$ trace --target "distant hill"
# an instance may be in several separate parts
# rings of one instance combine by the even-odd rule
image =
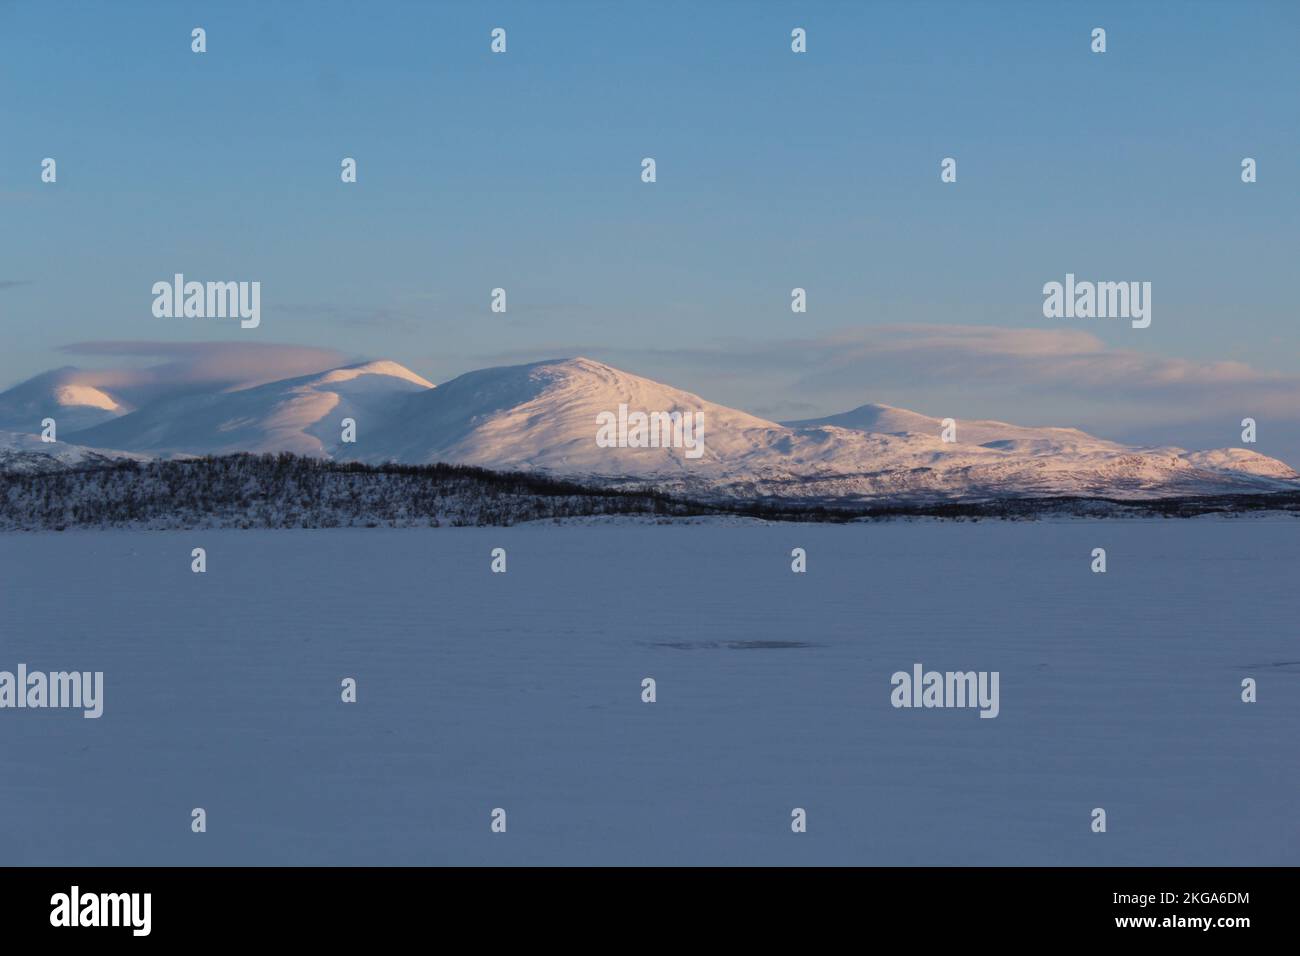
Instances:
[[[949,501],[965,502],[1054,496],[1128,500],[1300,491],[1300,475],[1283,463],[1243,448],[1191,451],[1170,447],[1134,448],[1063,427],[1029,427],[990,421],[955,420],[955,441],[944,441],[943,420],[875,403],[836,416],[779,424],[590,359],[574,357],[470,372],[438,387],[394,361],[369,362],[236,390],[190,391],[130,409],[107,392],[77,385],[73,369],[47,373],[0,395],[0,412],[27,424],[0,442],[0,469],[47,471],[85,459],[131,455],[166,457],[288,452],[322,459],[380,464],[464,464],[500,471],[532,472],[612,487],[653,490],[714,502],[780,499],[845,507]],[[656,440],[651,448],[597,442],[600,421],[622,414],[656,415],[698,424],[697,444]],[[59,419],[58,445],[32,445],[42,416]],[[355,422],[355,442],[343,442],[343,421]]]

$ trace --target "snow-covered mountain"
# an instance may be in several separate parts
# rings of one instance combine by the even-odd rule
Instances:
[[[470,372],[434,389],[408,397],[392,420],[356,448],[356,457],[369,462],[393,460],[417,463],[447,461],[499,468],[547,471],[559,475],[648,478],[684,478],[725,473],[728,463],[741,461],[766,447],[773,429],[782,430],[774,423],[711,402],[694,395],[582,357]],[[617,416],[620,403],[635,411],[704,414],[703,457],[691,459],[685,447],[649,448],[597,446],[597,419],[603,412]]]
[[[126,402],[106,389],[78,382],[79,369],[67,367],[43,373],[0,394],[0,431],[28,434],[40,434],[42,419],[54,418],[58,432],[68,433],[93,426],[128,413],[132,410]]]
[[[940,435],[943,427],[943,420],[883,404],[867,404],[842,414],[816,419],[786,422],[787,427],[798,429],[829,427],[845,428],[868,433],[900,435],[909,434]],[[1108,447],[1117,451],[1126,449],[1122,445],[1096,438],[1074,428],[1046,427],[1026,427],[990,420],[961,420],[958,436],[963,443],[985,444],[996,441],[1047,441],[1057,444],[1086,443],[1091,447]]]
[[[70,442],[156,454],[216,455],[237,452],[287,452],[315,456],[333,456],[341,443],[341,420],[352,417],[362,430],[390,418],[398,399],[416,391],[432,390],[433,384],[395,362],[375,361],[234,391],[185,395],[156,401],[133,413],[67,436]]]
[[[1135,449],[1067,428],[1028,428],[988,421],[957,421],[956,443],[943,442],[941,420],[886,406],[868,406],[828,419],[779,424],[713,403],[695,395],[581,357],[471,372],[435,389],[410,396],[392,422],[357,444],[354,455],[364,461],[461,462],[495,468],[530,469],[609,482],[649,484],[668,490],[729,496],[846,499],[986,498],[1007,495],[1066,495],[1146,497],[1299,489],[1300,476],[1282,463],[1242,449],[1190,454],[1178,448]],[[620,405],[646,412],[702,413],[704,454],[692,459],[683,448],[604,448],[596,443],[598,415],[617,412]]]
[[[369,463],[461,463],[496,469],[531,470],[607,484],[646,486],[707,497],[828,499],[838,501],[972,499],[1035,495],[1141,498],[1300,489],[1300,476],[1284,463],[1240,448],[1190,452],[1175,448],[1132,448],[1070,428],[1024,427],[1000,422],[956,420],[956,442],[944,442],[942,420],[885,405],[866,405],[838,416],[782,424],[757,417],[590,359],[572,358],[470,372],[438,387],[395,362],[372,362],[243,389],[157,400],[127,414],[117,405],[110,420],[58,436],[85,447],[167,456],[281,451]],[[629,421],[638,413],[665,413],[702,426],[702,432],[679,432],[674,447],[611,447],[596,440],[602,424],[621,416]],[[342,422],[346,417],[356,421],[356,443],[341,442]],[[0,396],[0,410],[21,404],[13,390]],[[40,400],[23,411],[29,420],[39,409]]]
[[[151,456],[113,450],[87,447],[61,441],[46,443],[37,435],[0,430],[0,474],[9,473],[45,474],[73,468],[92,467],[126,459],[146,462]]]

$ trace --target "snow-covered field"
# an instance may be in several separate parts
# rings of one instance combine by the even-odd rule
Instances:
[[[104,715],[95,721],[69,711],[0,710],[0,864],[1300,864],[1300,636],[1296,616],[1300,525],[1291,519],[823,525],[546,526],[476,529],[17,534],[1,536],[0,669],[103,670]],[[932,669],[1000,671],[1000,716],[981,720],[975,710],[892,708],[890,676],[919,662]],[[790,573],[791,548],[808,550],[808,574]],[[207,548],[207,574],[190,573],[191,548]],[[1093,547],[1108,549],[1108,573],[1089,572]],[[340,680],[358,679],[358,703],[340,702]],[[489,572],[494,547],[508,549],[508,573]],[[207,809],[208,833],[191,833],[191,808]],[[807,809],[808,833],[791,833],[791,808]],[[1240,702],[1242,678],[1258,680],[1258,703]],[[1108,833],[1090,832],[1092,808],[1106,808]],[[656,678],[658,702],[641,703],[641,679]],[[490,833],[490,811],[507,810],[507,833]]]

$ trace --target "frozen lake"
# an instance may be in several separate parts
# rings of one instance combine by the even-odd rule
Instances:
[[[0,535],[0,669],[104,671],[104,715],[95,721],[68,710],[0,710],[0,864],[1300,864],[1300,524],[1295,519],[746,526],[525,526],[507,529],[122,532]],[[1000,716],[982,720],[974,709],[894,709],[889,678],[919,662],[932,669],[1000,672]],[[508,549],[508,573],[489,572],[492,548]],[[808,550],[808,573],[791,574],[791,548]],[[190,573],[191,548],[207,549],[207,574]],[[1092,548],[1107,548],[1108,573],[1090,573]],[[340,680],[358,679],[358,703],[340,701]],[[207,809],[207,833],[190,832],[191,808]],[[791,833],[791,808],[806,808],[808,832]],[[1092,808],[1106,808],[1108,833],[1090,832]],[[507,833],[489,832],[494,807],[508,811]],[[1258,703],[1240,701],[1244,677],[1258,680]],[[657,680],[657,702],[641,702],[641,679]]]

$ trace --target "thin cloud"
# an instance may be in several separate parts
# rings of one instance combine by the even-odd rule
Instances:
[[[808,344],[783,343],[780,350],[801,348],[814,370],[797,378],[796,386],[825,388],[870,382],[914,384],[920,375],[947,385],[1006,388],[1029,392],[1067,393],[1092,401],[1136,400],[1178,406],[1191,402],[1200,407],[1247,404],[1252,408],[1294,417],[1300,407],[1300,377],[1259,370],[1237,360],[1206,361],[1162,356],[1107,345],[1093,334],[1075,330],[1046,330],[977,326],[918,326],[910,325],[845,330]]]
[[[201,389],[240,389],[286,378],[311,374],[346,364],[353,360],[338,350],[317,347],[270,343],[119,341],[88,341],[70,344],[59,350],[67,355],[162,360],[149,364],[69,370],[70,381],[114,390],[136,403],[172,394]]]
[[[699,347],[633,350],[594,348],[586,351],[594,357],[620,356],[634,368],[674,369],[708,376],[711,381],[736,381],[752,375],[767,396],[783,393],[804,404],[817,399],[831,412],[869,401],[888,401],[896,389],[913,394],[924,388],[989,395],[988,404],[1016,408],[1035,395],[1069,396],[1091,408],[1138,402],[1141,412],[1188,419],[1240,409],[1300,420],[1300,376],[1261,370],[1239,360],[1199,360],[1164,356],[1108,345],[1090,332],[1070,329],[1049,330],[1001,327],[911,324],[855,327],[833,331],[822,336],[762,342],[732,340]]]

